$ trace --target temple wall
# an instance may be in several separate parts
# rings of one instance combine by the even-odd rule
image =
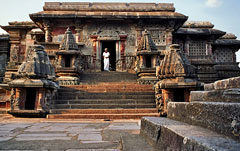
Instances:
[[[9,59],[9,36],[7,35],[0,35],[0,84],[3,80],[4,74],[5,74],[5,70],[7,63]]]

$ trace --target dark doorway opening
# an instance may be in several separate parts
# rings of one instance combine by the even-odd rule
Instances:
[[[65,67],[71,67],[71,56],[65,56]]]
[[[146,55],[145,57],[146,61],[145,59],[146,63],[146,68],[151,68],[152,64],[151,66],[151,55]]]
[[[102,46],[101,59],[101,69],[103,72],[104,65],[103,60],[104,60],[102,56],[105,48],[108,48],[108,50],[110,54],[109,60],[110,62],[110,69],[111,71],[115,71],[116,69],[116,41],[100,41],[102,42]]]
[[[174,96],[174,102],[184,102],[184,89],[174,89],[174,94],[173,92]]]
[[[34,110],[35,108],[36,94],[36,89],[34,88],[28,88],[26,92],[28,94],[26,94],[25,109],[28,110]]]

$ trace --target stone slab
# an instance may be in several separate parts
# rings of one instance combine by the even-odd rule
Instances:
[[[108,125],[110,126],[105,129],[114,130],[139,130],[140,126],[136,123],[114,123],[110,125]]]
[[[70,140],[73,138],[69,137],[38,137],[34,136],[36,137],[28,136],[30,137],[16,137],[15,140],[18,141],[49,141],[52,140],[50,141],[55,140]]]
[[[122,150],[125,151],[158,151],[158,149],[156,149],[152,146],[142,137],[138,135],[124,135],[126,136],[121,136],[121,142]]]
[[[89,133],[84,133],[86,134],[83,133],[81,134],[79,134],[78,139],[79,140],[83,140],[87,141],[85,140],[94,141],[102,141],[102,135],[100,134],[98,134],[92,133],[93,134]]]
[[[190,124],[198,125],[212,130],[231,137],[236,140],[240,141],[240,103],[234,103],[212,102],[193,102],[189,103],[181,102],[169,102],[168,105],[168,118],[169,118],[180,121],[189,123]]]
[[[64,133],[50,133],[46,134],[40,133],[42,134],[21,134],[16,137],[63,137],[68,135]]]
[[[219,90],[205,91],[191,91],[190,96],[190,102],[196,101],[213,102],[232,102],[232,103],[236,102],[240,103],[240,89],[238,88],[234,88],[236,89]]]
[[[11,137],[0,137],[0,142],[5,141],[7,141],[13,138]]]
[[[93,149],[95,150],[91,149],[69,149],[65,151],[121,151],[118,149]]]
[[[167,118],[153,117],[143,117],[141,121],[141,135],[145,136],[152,144],[155,144],[158,149],[164,151],[170,150],[179,151],[234,151],[238,151],[240,147],[240,143],[234,140],[212,131],[198,126],[194,126],[181,122],[173,120]]]
[[[239,77],[235,77],[222,80],[219,80],[213,83],[204,85],[204,89],[207,90],[222,90],[235,88],[239,88],[240,86],[240,75]]]

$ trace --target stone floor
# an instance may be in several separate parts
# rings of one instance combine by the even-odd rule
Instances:
[[[122,147],[122,142],[120,138],[132,135],[138,135],[140,130],[140,120],[119,120],[114,121],[92,120],[56,120],[42,119],[20,118],[8,118],[0,116],[0,150],[55,150],[62,151],[60,150],[73,151],[120,151]]]

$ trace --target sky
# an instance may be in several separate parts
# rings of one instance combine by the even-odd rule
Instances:
[[[7,25],[11,21],[30,21],[29,14],[38,12],[43,10],[44,2],[104,2],[130,2],[165,3],[174,3],[177,12],[181,13],[187,16],[189,16],[189,20],[196,21],[208,21],[212,22],[215,26],[214,28],[230,33],[234,33],[240,40],[240,0],[0,0],[0,25]],[[237,53],[237,61],[240,61],[240,50]],[[0,29],[0,33],[4,33],[4,30]]]

